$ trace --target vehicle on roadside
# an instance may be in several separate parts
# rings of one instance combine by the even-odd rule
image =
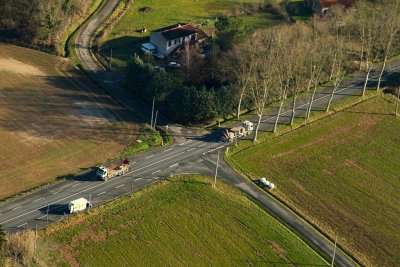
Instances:
[[[101,180],[106,181],[116,176],[119,176],[125,174],[129,171],[129,165],[130,161],[127,158],[123,160],[122,159],[121,163],[112,165],[108,167],[104,166],[100,166],[97,171],[96,174]]]
[[[156,52],[157,53],[153,53],[153,56],[158,59],[164,59],[165,57],[162,53]]]
[[[223,140],[227,142],[232,142],[240,138],[248,135],[251,134],[254,129],[254,125],[252,122],[248,121],[243,121],[240,126],[232,127],[234,128],[225,129],[223,135]]]
[[[86,210],[87,209],[92,207],[92,203],[91,203],[87,200],[84,198],[81,198],[74,200],[69,203],[68,206],[68,210],[70,214],[75,213]]]
[[[275,189],[275,187],[274,183],[271,182],[265,179],[267,178],[263,177],[259,179],[260,184],[268,189],[272,189],[271,190]]]
[[[173,61],[169,62],[167,65],[167,67],[172,68],[179,68],[181,66],[180,63]]]

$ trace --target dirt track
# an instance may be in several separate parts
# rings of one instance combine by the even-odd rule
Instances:
[[[0,45],[0,185],[0,199],[41,184],[55,180],[57,176],[63,176],[100,163],[115,156],[128,144],[134,142],[137,134],[137,126],[127,112],[118,105],[108,96],[103,93],[77,70],[73,69],[67,60],[45,54],[40,52],[8,45]]]

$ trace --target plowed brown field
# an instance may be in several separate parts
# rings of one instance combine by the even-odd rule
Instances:
[[[126,110],[118,105],[107,95],[102,92],[78,71],[73,68],[67,60],[32,50],[9,45],[0,44],[0,199],[45,183],[53,181],[58,177],[76,172],[82,169],[98,164],[116,156],[126,147],[134,142],[136,138],[138,126]]]

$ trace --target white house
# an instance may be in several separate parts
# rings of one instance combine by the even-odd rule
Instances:
[[[179,47],[183,46],[187,42],[194,43],[198,41],[207,37],[207,35],[201,30],[197,28],[193,25],[188,23],[180,23],[156,30],[151,32],[150,37],[150,43],[157,47],[157,52],[163,54],[164,56],[168,56],[175,51]]]

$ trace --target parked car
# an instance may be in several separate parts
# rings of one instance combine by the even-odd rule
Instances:
[[[141,45],[142,52],[143,51],[147,53],[152,53],[150,54],[156,53],[157,49],[156,46],[150,43],[145,43]]]
[[[180,63],[173,61],[170,62],[166,65],[170,68],[179,68],[181,66]]]
[[[164,59],[165,57],[162,53],[156,52],[157,53],[153,53],[153,56],[159,59]]]

